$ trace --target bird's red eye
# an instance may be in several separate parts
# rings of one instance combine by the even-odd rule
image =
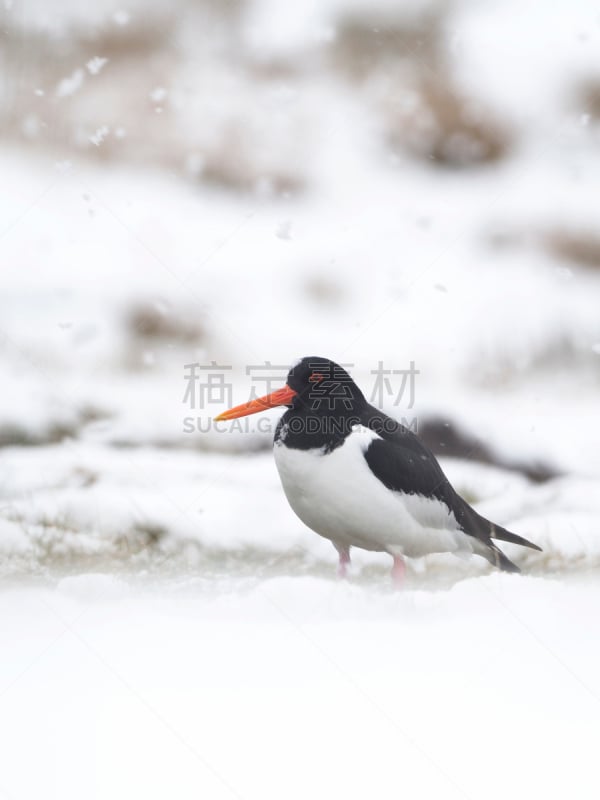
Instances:
[[[309,380],[309,381],[313,383],[317,383],[325,378],[324,377],[321,373],[319,373],[315,372],[310,375]]]

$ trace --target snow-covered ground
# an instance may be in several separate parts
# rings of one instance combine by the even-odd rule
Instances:
[[[600,732],[600,428],[600,247],[598,240],[600,106],[587,86],[600,86],[598,11],[594,4],[453,3],[334,0],[286,5],[265,0],[230,4],[102,1],[90,8],[65,0],[60,9],[31,0],[3,4],[0,170],[0,649],[0,798],[359,798],[598,797],[595,754]],[[440,417],[487,444],[496,464],[441,456],[450,480],[482,513],[542,545],[543,553],[503,548],[524,569],[521,576],[496,574],[484,560],[437,556],[409,563],[406,592],[390,591],[388,557],[356,551],[349,582],[336,581],[333,547],[303,527],[285,502],[269,448],[277,412],[218,429],[209,422],[229,402],[184,403],[186,364],[225,365],[233,405],[261,387],[245,369],[271,363],[276,386],[292,361],[310,353],[344,362],[370,395],[379,362],[392,371],[417,365],[414,408],[386,393],[380,399],[387,412],[423,423]],[[423,157],[410,110],[428,102],[424,75],[445,85],[442,104],[464,103],[436,151],[472,160],[443,166]],[[469,135],[500,142],[497,160],[478,162]],[[550,478],[536,483],[509,464],[543,464]],[[497,120],[498,134],[478,134],[480,121]],[[424,40],[414,30],[430,14]]]
[[[595,798],[600,684],[596,582],[498,575],[467,579],[447,592],[413,591],[400,595],[379,588],[337,583],[313,576],[271,578],[250,587],[209,588],[200,578],[133,588],[114,576],[89,574],[64,579],[54,588],[19,586],[0,593],[0,619],[3,641],[0,742],[4,761],[0,785],[6,797],[148,797],[209,798],[320,797],[502,798],[529,796]]]

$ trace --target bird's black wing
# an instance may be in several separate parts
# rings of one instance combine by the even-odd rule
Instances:
[[[510,542],[540,550],[538,546],[482,517],[454,490],[431,450],[409,429],[372,407],[368,407],[361,422],[382,437],[372,441],[365,453],[367,464],[378,479],[388,488],[395,491],[435,498],[446,505],[448,513],[452,513],[463,531],[491,547],[494,552],[494,560],[505,569],[517,568],[494,546],[493,538]]]
[[[361,422],[381,437],[372,441],[365,453],[365,458],[370,468],[377,478],[388,488],[394,491],[430,497],[439,500],[447,506],[449,513],[455,511],[457,495],[450,484],[434,454],[424,445],[412,431],[376,409],[369,407]]]

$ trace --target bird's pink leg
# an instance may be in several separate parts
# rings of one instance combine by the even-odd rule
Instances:
[[[406,568],[405,562],[402,556],[394,555],[393,558],[393,564],[391,574],[393,588],[397,590],[404,588],[404,583]]]
[[[339,561],[337,573],[339,578],[343,579],[347,578],[348,574],[348,566],[351,561],[349,548],[337,548],[339,555]]]

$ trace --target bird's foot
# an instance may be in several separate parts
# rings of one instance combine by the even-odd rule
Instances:
[[[346,579],[348,576],[348,566],[351,562],[349,548],[344,549],[338,549],[339,557],[339,562],[337,572],[338,577],[341,579]]]
[[[406,567],[403,557],[398,555],[393,555],[393,564],[391,574],[393,590],[399,590],[404,588]]]

